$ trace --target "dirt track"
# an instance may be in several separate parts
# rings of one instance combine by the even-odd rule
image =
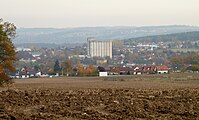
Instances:
[[[65,119],[69,120],[78,119],[114,119],[112,120],[119,119],[199,119],[199,80],[195,79],[191,80],[177,79],[168,78],[164,79],[160,76],[156,77],[150,76],[145,77],[139,77],[133,78],[129,77],[103,78],[51,78],[29,79],[22,79],[16,80],[15,85],[9,88],[1,88],[0,95],[0,119],[16,119],[20,120],[25,119],[58,119],[62,120]]]

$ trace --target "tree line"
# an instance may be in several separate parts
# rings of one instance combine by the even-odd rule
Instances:
[[[59,73],[60,75],[69,76],[96,76],[98,73],[97,68],[94,66],[93,65],[85,66],[82,65],[78,59],[75,65],[70,61],[72,60],[67,59],[67,60],[63,62],[60,65],[59,60],[56,60],[55,62],[53,72],[52,70],[50,74],[54,74]]]
[[[182,56],[178,56],[171,58],[171,64],[173,68],[180,69],[182,70],[187,68],[189,66],[193,66],[190,68],[194,71],[199,71],[199,55],[197,54],[191,54],[193,55]]]
[[[133,42],[131,41],[140,42],[164,42],[179,41],[192,41],[199,40],[199,31],[193,31],[195,32],[190,32],[178,33],[163,35],[158,35],[152,36],[142,37],[134,38],[126,39],[125,42]]]

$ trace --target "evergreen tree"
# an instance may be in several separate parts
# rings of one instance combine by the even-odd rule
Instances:
[[[60,72],[61,68],[60,69],[59,61],[57,59],[55,62],[54,68],[54,72]]]

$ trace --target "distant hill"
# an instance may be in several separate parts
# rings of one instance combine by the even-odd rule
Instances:
[[[111,39],[112,40],[117,39],[121,39],[134,38],[148,36],[158,35],[162,35],[176,33],[186,32],[195,31],[199,31],[199,27],[178,25],[173,25],[171,26],[157,26],[137,27],[128,26],[124,27],[92,27],[72,28],[59,29],[51,28],[23,28],[17,29],[17,37],[12,41],[16,44],[27,43],[41,43],[60,44],[67,43],[65,44],[72,43],[85,43],[88,36],[89,37],[95,37],[96,39],[103,40],[107,40]]]
[[[126,41],[142,42],[160,42],[175,41],[192,41],[199,40],[199,31],[194,31],[192,32],[177,33],[173,34],[162,35],[150,36],[143,37],[133,38],[127,39],[124,41],[128,42]]]

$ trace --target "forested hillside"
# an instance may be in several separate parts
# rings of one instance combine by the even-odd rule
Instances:
[[[193,31],[195,32],[190,32],[178,33],[165,35],[149,36],[146,37],[132,38],[124,40],[127,42],[127,41],[131,41],[146,42],[144,41],[149,42],[166,42],[170,41],[168,42],[177,41],[194,41],[199,40],[199,31]]]
[[[17,36],[15,40],[13,41],[15,44],[28,43],[53,43],[57,44],[70,43],[86,43],[87,37],[94,37],[98,40],[121,40],[130,38],[134,38],[148,36],[162,35],[169,34],[187,32],[195,31],[199,31],[199,27],[191,26],[175,25],[171,25],[169,26],[154,26],[136,27],[132,26],[116,27],[92,27],[72,28],[57,29],[53,28],[21,28],[17,30]],[[182,38],[186,38],[184,37],[182,36]]]

